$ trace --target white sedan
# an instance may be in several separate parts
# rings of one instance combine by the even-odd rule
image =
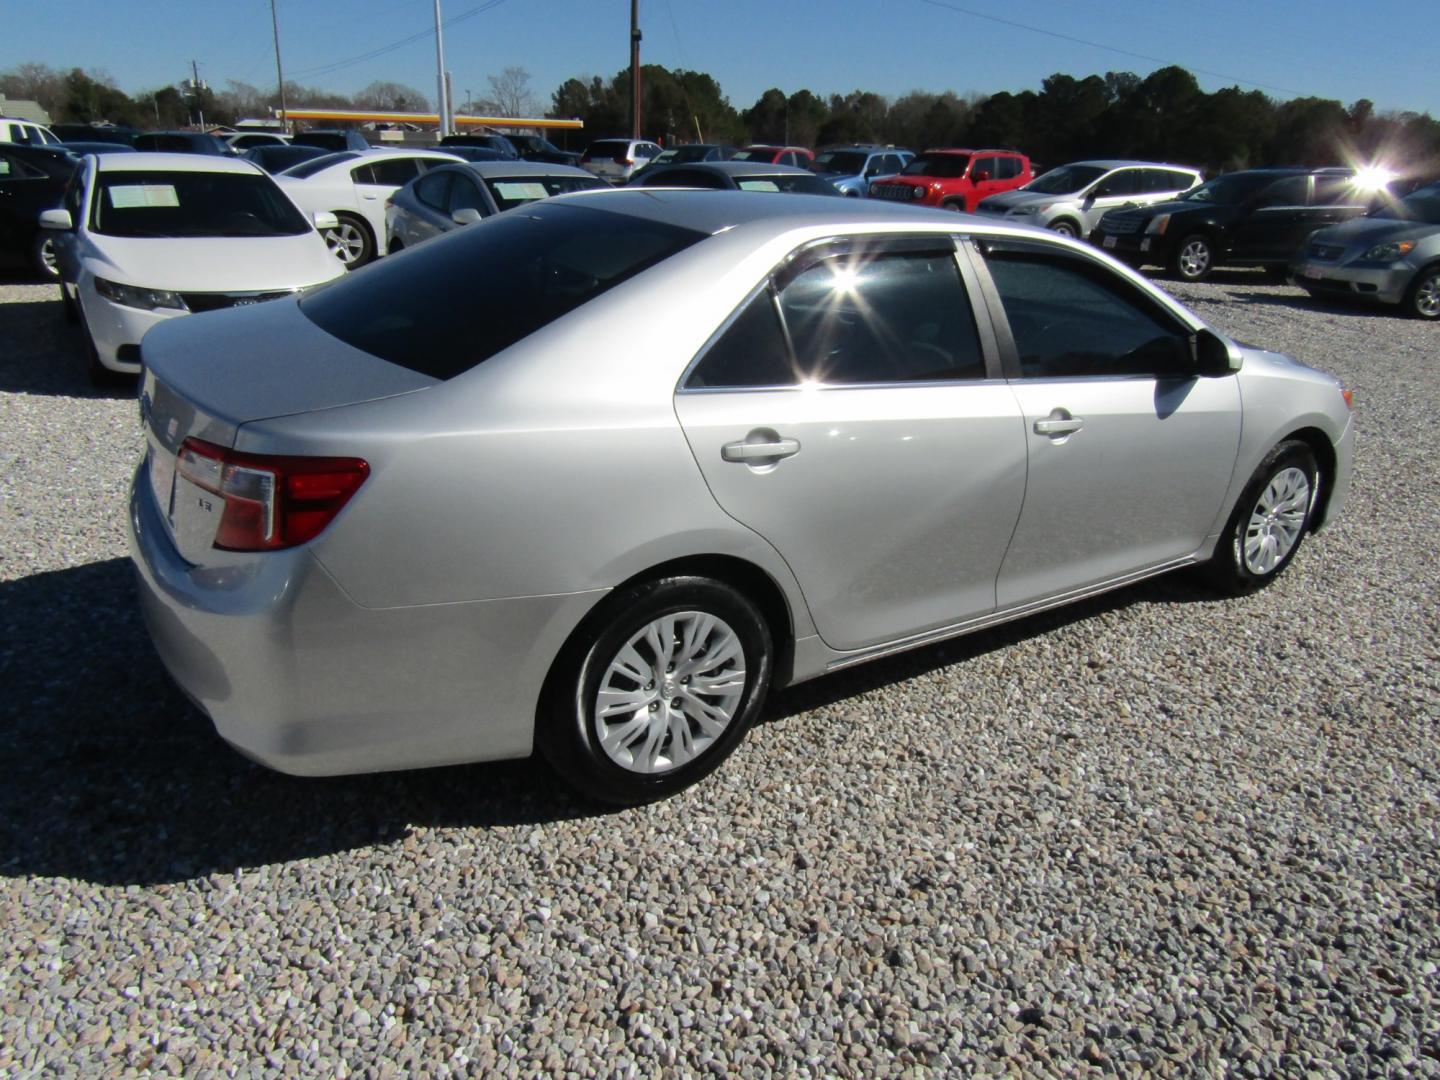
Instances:
[[[290,197],[307,213],[330,212],[337,217],[337,225],[323,233],[333,254],[348,269],[356,268],[386,253],[385,201],[401,187],[435,165],[463,160],[453,155],[435,151],[397,149],[393,150],[343,151],[300,163],[275,177]]]
[[[54,231],[66,315],[83,326],[92,377],[101,382],[111,373],[139,373],[141,338],[156,323],[185,313],[248,305],[297,292],[343,274],[318,230],[336,224],[333,215],[305,216],[265,172],[245,160],[187,154],[148,153],[84,157],[61,208],[43,211],[40,225]]]

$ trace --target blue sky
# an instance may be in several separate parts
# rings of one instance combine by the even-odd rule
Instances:
[[[1367,96],[1381,109],[1424,111],[1440,119],[1440,80],[1435,73],[1440,24],[1420,3],[1371,0],[950,0],[640,0],[643,62],[710,72],[736,107],[744,110],[769,86],[827,94],[865,88],[893,97],[914,89],[965,92],[1034,89],[1053,71],[1082,76],[1116,69],[1145,73],[1172,61],[1193,70],[1207,91],[1235,83],[1281,98],[1307,94],[1349,102]],[[269,0],[21,0],[0,7],[0,71],[25,61],[103,69],[131,93],[186,78],[192,57],[211,86],[222,90],[229,79],[270,87],[275,79]],[[446,55],[458,103],[486,92],[486,76],[512,66],[525,68],[542,105],[565,77],[614,74],[628,63],[629,0],[441,0],[446,21]],[[286,78],[350,94],[375,80],[394,80],[436,95],[433,33],[366,60],[334,66],[433,28],[433,0],[277,0]]]

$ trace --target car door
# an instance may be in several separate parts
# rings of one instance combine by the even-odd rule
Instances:
[[[861,649],[991,612],[995,605],[995,579],[1024,496],[1025,438],[1014,396],[999,375],[991,331],[974,306],[973,270],[961,266],[948,236],[845,242],[808,247],[756,291],[702,352],[675,396],[676,411],[701,471],[721,508],[774,545],[796,575],[823,641],[837,650]]]
[[[357,207],[367,220],[379,244],[383,244],[385,235],[384,202],[400,188],[422,172],[420,158],[403,157],[373,161],[352,169]]]
[[[47,178],[42,171],[22,160],[18,154],[9,154],[0,146],[0,250],[11,260],[28,259],[30,245],[37,229],[42,190],[48,187]]]
[[[1231,256],[1238,261],[1282,261],[1297,250],[1311,230],[1306,227],[1312,213],[1309,206],[1311,177],[1307,175],[1292,175],[1274,181],[1251,197],[1232,231],[1230,249]]]
[[[1143,196],[1142,170],[1134,168],[1126,168],[1113,171],[1095,184],[1081,203],[1081,214],[1085,237],[1096,228],[1104,214],[1125,205],[1139,201]]]
[[[1311,200],[1303,237],[1295,249],[1297,253],[1311,234],[1318,229],[1343,222],[1366,214],[1371,209],[1366,194],[1350,175],[1319,175],[1314,177],[1311,194]]]
[[[1002,609],[1020,606],[1186,559],[1204,543],[1228,488],[1239,447],[1241,407],[1237,376],[1196,377],[1189,327],[1156,300],[1097,260],[1050,245],[1019,241],[987,243],[981,257],[998,305],[997,332],[1023,422],[1028,474],[1023,508],[997,581],[997,603]]]

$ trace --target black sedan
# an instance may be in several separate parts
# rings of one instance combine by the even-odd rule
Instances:
[[[78,158],[68,151],[54,146],[32,146],[6,143],[0,145],[0,257],[10,264],[28,265],[48,279],[57,279],[51,234],[39,228],[38,218],[41,211],[59,207],[66,186],[78,162]]]
[[[747,161],[713,161],[700,163],[655,166],[635,178],[626,186],[700,188],[839,196],[833,185],[805,169]]]

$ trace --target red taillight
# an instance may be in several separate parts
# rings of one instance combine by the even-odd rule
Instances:
[[[625,166],[629,166],[634,164],[634,159],[628,157],[622,157],[617,159],[618,164]]]
[[[223,500],[223,509],[213,542],[216,548],[241,551],[273,550],[295,546],[311,540],[329,524],[368,476],[369,465],[359,458],[266,455],[242,453],[192,438],[184,441],[177,459],[177,472],[191,482]]]

